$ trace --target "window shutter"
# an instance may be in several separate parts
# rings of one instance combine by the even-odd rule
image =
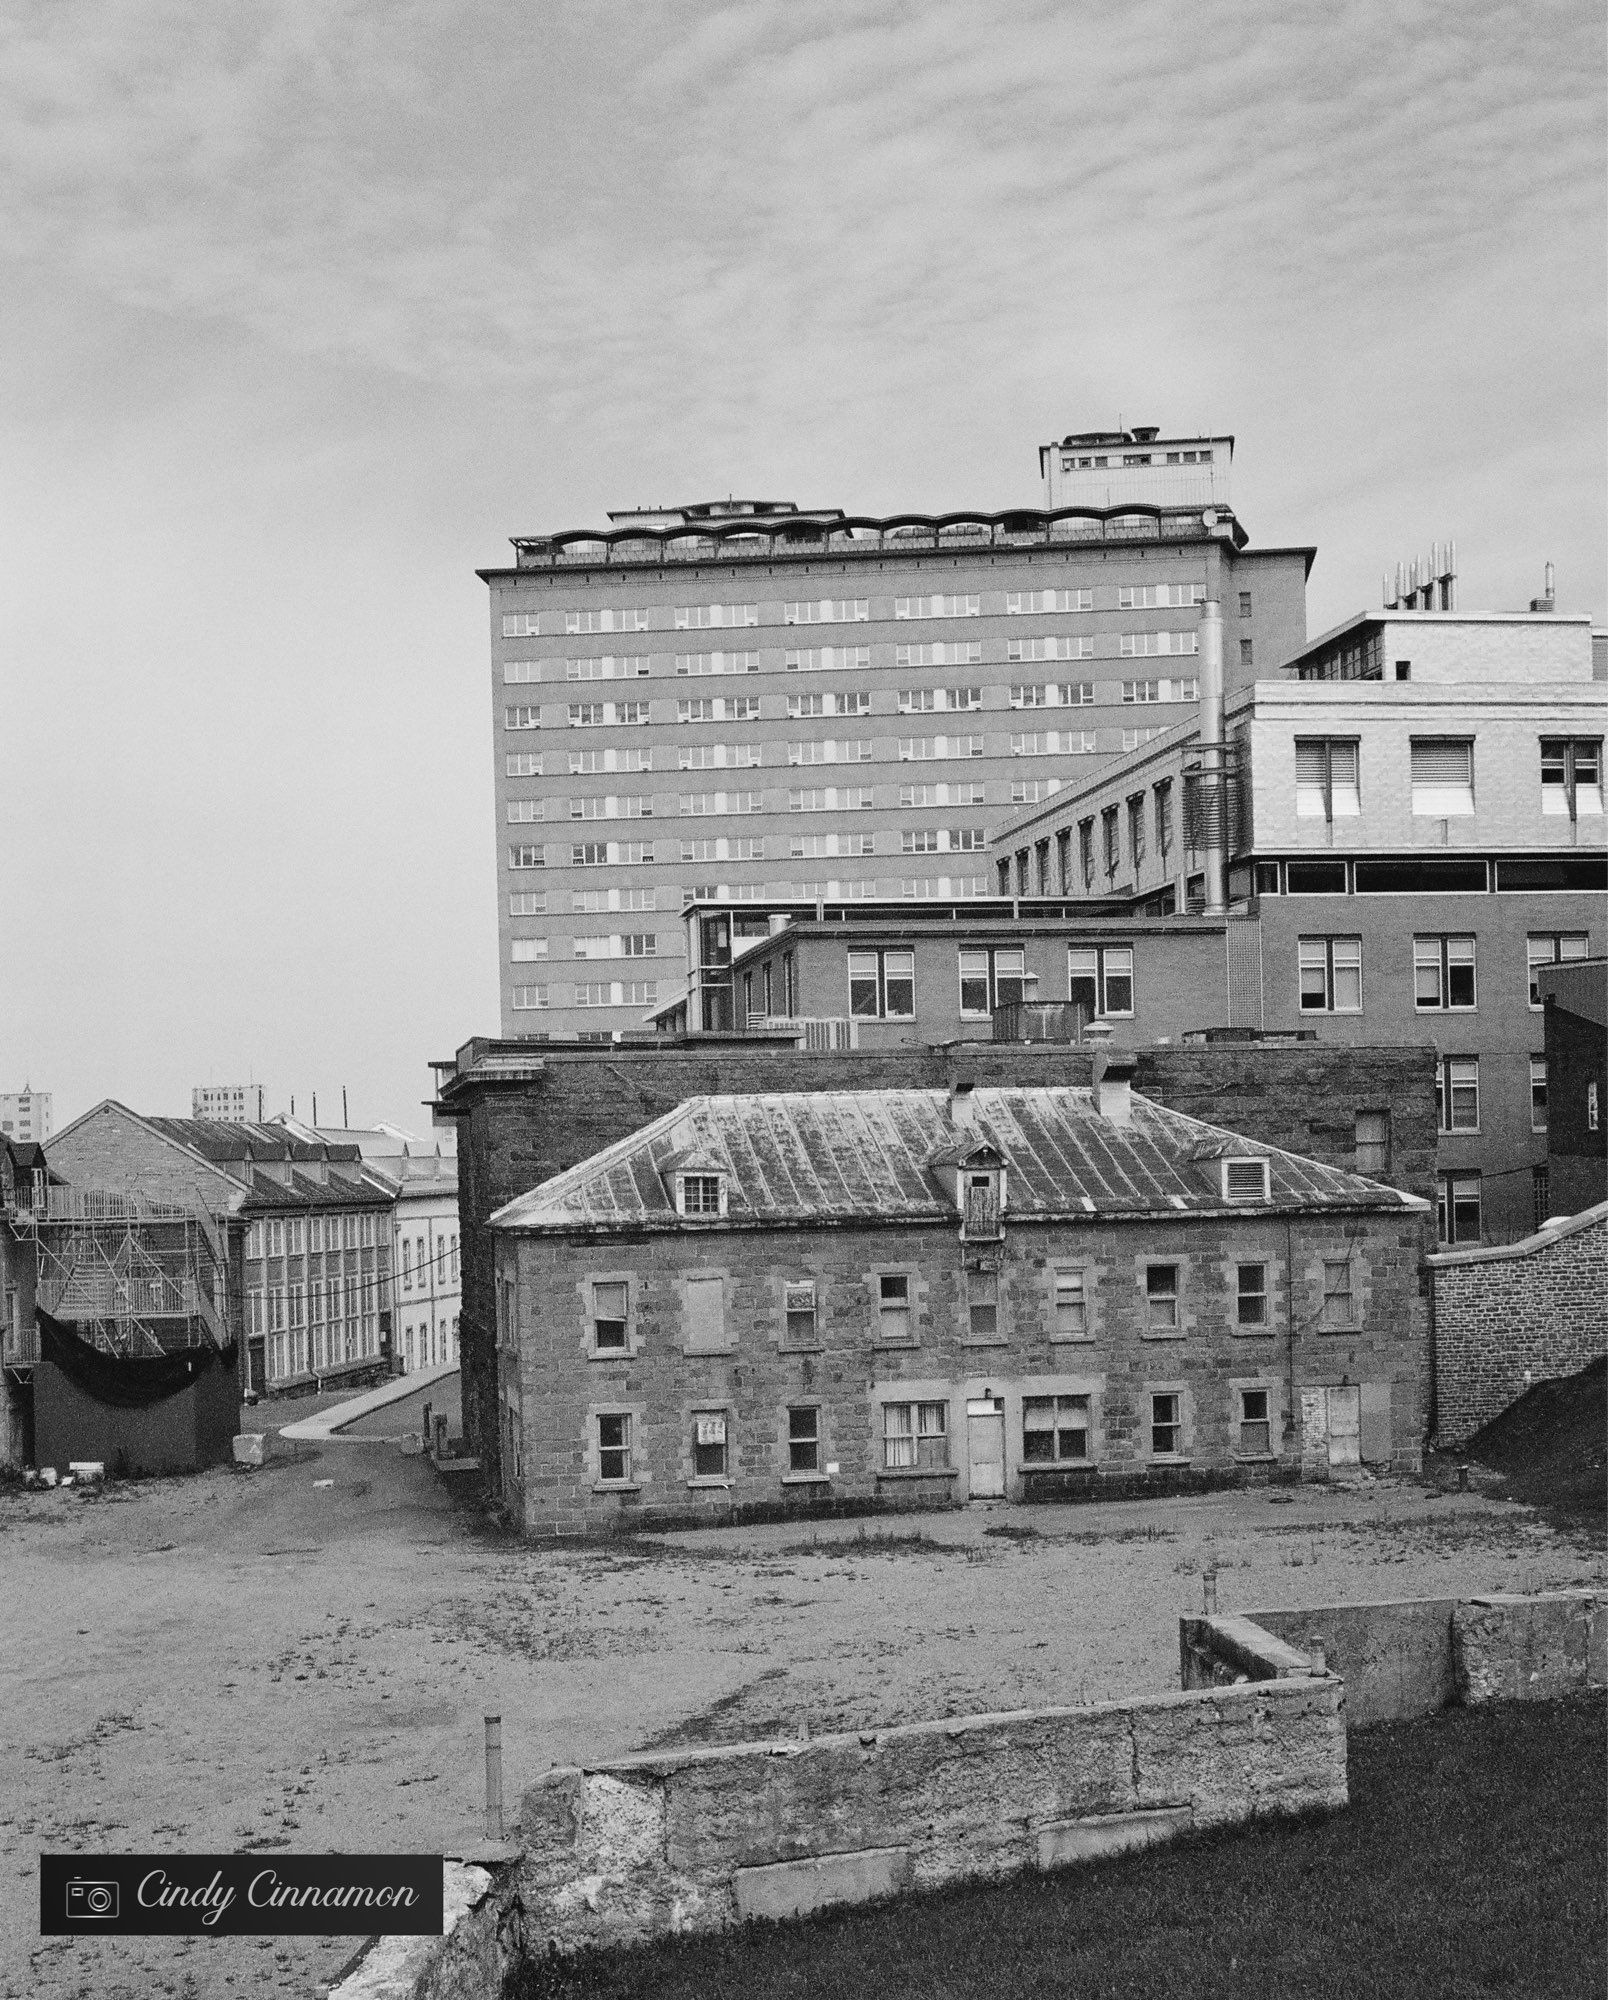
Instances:
[[[1418,739],[1411,743],[1411,774],[1414,785],[1451,786],[1469,786],[1472,781],[1472,741],[1455,739]]]
[[[1299,786],[1322,788],[1326,782],[1326,744],[1322,741],[1296,741],[1296,781]]]

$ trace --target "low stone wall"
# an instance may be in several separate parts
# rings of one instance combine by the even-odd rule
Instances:
[[[1441,1252],[1427,1258],[1433,1283],[1434,1435],[1441,1448],[1462,1443],[1521,1396],[1534,1382],[1570,1376],[1608,1352],[1608,1205],[1601,1203],[1564,1223],[1503,1247]]]
[[[1608,1594],[1574,1591],[1527,1597],[1498,1594],[1469,1600],[1456,1606],[1452,1621],[1454,1664],[1460,1701],[1553,1699],[1591,1687],[1608,1686]]]

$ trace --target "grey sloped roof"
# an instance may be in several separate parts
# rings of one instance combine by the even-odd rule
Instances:
[[[1225,1153],[1268,1159],[1272,1209],[1373,1209],[1421,1211],[1423,1201],[1377,1182],[1248,1140],[1133,1094],[1131,1121],[1122,1126],[1099,1114],[1087,1088],[978,1088],[970,1093],[970,1110],[958,1124],[943,1089],[698,1097],[509,1203],[491,1221],[510,1230],[701,1228],[754,1224],[952,1220],[955,1208],[934,1168],[974,1137],[993,1141],[1007,1164],[1007,1210],[1016,1220],[1224,1212],[1216,1163]],[[727,1176],[727,1215],[717,1223],[679,1218],[665,1175],[689,1155],[721,1165]]]

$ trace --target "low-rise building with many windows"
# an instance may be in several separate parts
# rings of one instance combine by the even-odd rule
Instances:
[[[503,1489],[534,1535],[799,1512],[1181,1488],[1241,1478],[1354,1476],[1361,1464],[1415,1468],[1427,1413],[1426,1325],[1419,1276],[1428,1203],[1364,1177],[1266,1146],[1154,1103],[1132,1091],[1133,1056],[1100,1061],[1093,1088],[965,1088],[696,1098],[507,1205],[494,1216],[499,1444]]]

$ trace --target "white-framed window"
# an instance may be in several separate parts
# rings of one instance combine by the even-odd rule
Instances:
[[[959,950],[958,958],[960,1011],[964,1017],[988,1018],[996,1007],[1019,1004],[1027,997],[1028,982],[1024,948],[971,948]]]
[[[1014,805],[1039,803],[1052,796],[1061,789],[1061,782],[1058,778],[1012,779],[1010,785],[1010,803]]]
[[[523,891],[511,891],[508,899],[509,915],[514,918],[524,918],[547,915],[547,892]]]
[[[852,740],[815,739],[788,744],[788,763],[793,766],[814,764],[855,763],[872,761],[873,745],[870,740]]]
[[[1006,594],[1006,612],[1010,615],[1018,615],[1093,611],[1093,589],[1050,589]]]
[[[1023,1431],[1022,1456],[1024,1465],[1087,1463],[1090,1458],[1091,1398],[1087,1393],[1025,1397],[1023,1401]]]
[[[680,1213],[689,1217],[717,1217],[725,1213],[725,1181],[723,1175],[711,1173],[687,1173],[679,1177]]]
[[[1360,936],[1305,937],[1298,940],[1299,1004],[1302,1012],[1321,1011],[1356,1014],[1362,1011],[1362,948]]]
[[[720,676],[730,674],[740,675],[760,671],[760,654],[756,651],[716,651],[707,653],[675,655],[675,673],[679,677]]]
[[[564,664],[566,681],[589,681],[648,677],[651,670],[651,656],[605,656],[565,660]]]
[[[674,629],[706,629],[757,625],[759,621],[757,604],[709,604],[677,607],[674,612]]]
[[[1151,1454],[1156,1458],[1174,1458],[1182,1455],[1184,1438],[1183,1421],[1183,1397],[1179,1390],[1151,1392],[1150,1401]]]
[[[1536,1056],[1529,1057],[1531,1131],[1543,1133],[1547,1130],[1548,1118],[1547,1085],[1548,1081],[1547,1063],[1544,1055]]]
[[[1068,948],[1068,1002],[1082,1006],[1087,1019],[1133,1016],[1135,1009],[1134,966],[1133,948],[1128,945],[1070,946]]]
[[[510,870],[519,871],[545,866],[545,845],[529,843],[511,844],[508,850],[508,865]]]
[[[831,647],[787,650],[784,657],[785,671],[832,672],[842,671],[863,672],[870,670],[870,647]]]
[[[1554,738],[1540,740],[1542,813],[1575,819],[1586,817],[1600,818],[1603,814],[1602,739],[1576,739]]]
[[[504,685],[526,685],[540,682],[542,678],[542,661],[507,661],[503,663],[502,678]]]
[[[822,1471],[821,1448],[821,1411],[818,1405],[794,1405],[788,1407],[788,1463],[790,1472],[796,1474],[818,1474]]]
[[[1482,1236],[1482,1177],[1476,1173],[1441,1174],[1437,1179],[1437,1230],[1440,1241],[1450,1243],[1478,1243]]]
[[[969,1270],[965,1274],[967,1337],[975,1341],[991,1341],[997,1338],[999,1331],[999,1282],[997,1273],[991,1270]],[[978,1177],[985,1182],[985,1192],[994,1188],[992,1177]]]
[[[540,626],[539,612],[514,612],[503,614],[501,622],[501,634],[504,639],[539,635]]]
[[[850,1015],[863,1018],[914,1019],[914,953],[873,950],[847,953]]]
[[[1473,935],[1415,936],[1413,948],[1414,958],[1415,1007],[1419,1010],[1472,1010],[1476,1008],[1476,940]]]
[[[1353,1329],[1357,1325],[1351,1259],[1325,1260],[1323,1264],[1323,1291],[1320,1324],[1323,1328],[1333,1330]]]
[[[629,1412],[600,1413],[596,1418],[598,1452],[599,1482],[605,1485],[627,1485],[632,1483],[632,1418]]]
[[[1029,639],[1012,639],[1007,642],[1007,663],[1084,659],[1093,657],[1094,642],[1091,636],[1047,635]]]
[[[1589,955],[1589,935],[1585,932],[1527,934],[1528,1002],[1532,1009],[1542,1009],[1543,1001],[1538,976],[1542,967],[1552,964],[1582,959]]]
[[[1202,583],[1164,583],[1118,587],[1118,609],[1185,607],[1204,604],[1207,587]]]
[[[1181,631],[1166,631],[1119,635],[1119,656],[1124,657],[1142,657],[1195,654],[1198,650],[1198,632],[1194,630]]]
[[[1388,1110],[1359,1110],[1354,1117],[1354,1167],[1360,1174],[1385,1174],[1389,1169],[1390,1115]]]
[[[570,775],[596,775],[608,773],[640,773],[653,769],[651,749],[610,747],[606,749],[571,749],[566,756]]]
[[[877,1275],[878,1339],[885,1344],[906,1344],[910,1341],[912,1326],[910,1277],[905,1272],[883,1272]]]
[[[883,1468],[890,1471],[947,1468],[949,1461],[947,1427],[947,1403],[941,1402],[892,1402],[883,1404]]]
[[[1446,1132],[1474,1132],[1480,1129],[1479,1100],[1479,1060],[1472,1056],[1444,1056],[1437,1066],[1436,1093],[1439,1130]]]
[[[1060,1265],[1054,1269],[1054,1337],[1065,1340],[1086,1338],[1090,1332],[1087,1268],[1081,1265]]]
[[[981,641],[949,641],[897,645],[895,649],[895,664],[897,668],[973,665],[981,662]]]
[[[539,705],[511,705],[504,708],[504,728],[509,731],[532,730],[541,727],[541,709]]]
[[[785,1344],[789,1347],[814,1347],[818,1338],[818,1299],[817,1286],[815,1280],[785,1281],[783,1288],[783,1304],[785,1324]]]
[[[1238,1451],[1241,1456],[1267,1457],[1272,1455],[1271,1411],[1270,1390],[1263,1386],[1241,1387],[1237,1393],[1239,1406]]]
[[[1236,1325],[1243,1327],[1265,1328],[1268,1318],[1267,1266],[1264,1262],[1238,1262],[1236,1269]]]
[[[788,794],[788,811],[793,812],[833,812],[843,810],[871,809],[873,802],[872,788],[867,787],[832,787],[790,790]]]
[[[546,983],[532,984],[518,984],[511,988],[511,1008],[515,1011],[536,1011],[548,1009],[549,1003],[549,989]]]
[[[576,820],[588,820],[653,817],[652,798],[644,795],[592,795],[572,798],[569,802],[569,817]]]
[[[620,1279],[601,1279],[590,1282],[592,1350],[597,1353],[626,1352],[629,1344],[629,1281]]]
[[[783,623],[790,625],[817,623],[862,622],[869,619],[869,601],[860,599],[850,600],[821,600],[783,603]]]
[[[728,1471],[728,1413],[723,1409],[707,1409],[692,1412],[692,1436],[694,1476],[699,1479],[725,1479]]]
[[[1417,816],[1450,817],[1474,813],[1473,739],[1447,738],[1412,738],[1410,751],[1411,761],[1412,813]]]
[[[981,615],[981,598],[975,594],[936,594],[895,599],[895,619],[917,619]]]
[[[1359,743],[1353,739],[1327,738],[1297,738],[1295,744],[1297,816],[1332,820],[1360,815],[1359,766]]]
[[[511,779],[525,778],[542,775],[542,757],[538,754],[508,754],[505,759],[505,775]]]
[[[1179,1266],[1172,1262],[1147,1263],[1145,1270],[1146,1324],[1151,1331],[1173,1331],[1179,1327]]]
[[[587,634],[617,631],[648,630],[650,613],[646,607],[605,607],[596,609],[567,611],[565,615],[565,630],[567,634]]]

